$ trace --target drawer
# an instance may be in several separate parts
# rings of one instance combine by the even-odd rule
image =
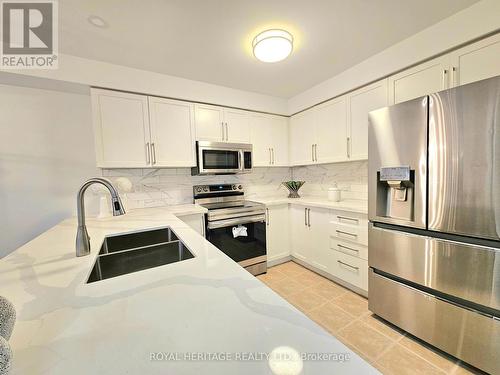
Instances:
[[[335,222],[330,222],[330,235],[338,238],[342,240],[362,244],[368,246],[368,225],[353,225]]]
[[[343,241],[336,237],[330,237],[330,249],[338,251],[361,259],[368,260],[368,247],[364,245],[351,242]]]
[[[359,288],[365,291],[368,291],[368,265],[367,261],[338,251],[332,250],[331,265],[331,272],[334,276]]]
[[[330,221],[337,223],[363,227],[368,225],[368,220],[367,215],[358,213],[347,213],[335,211],[331,211],[330,217]]]

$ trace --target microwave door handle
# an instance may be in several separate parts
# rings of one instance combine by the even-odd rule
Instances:
[[[243,152],[241,149],[238,153],[238,162],[239,170],[242,171],[244,170],[244,166],[242,161],[243,159]]]

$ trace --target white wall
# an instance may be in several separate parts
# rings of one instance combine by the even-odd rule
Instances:
[[[183,78],[97,61],[64,54],[59,54],[59,67],[55,70],[8,70],[12,73],[80,84],[147,94],[235,107],[278,114],[287,114],[287,99],[250,92]]]
[[[76,208],[76,193],[79,186],[86,178],[99,175],[100,171],[96,170],[91,121],[90,98],[88,94],[34,88],[10,86],[1,84],[0,89],[0,214],[0,257],[4,256],[65,218],[72,215]]]
[[[483,0],[402,41],[333,77],[289,99],[288,104],[288,114],[293,114],[306,108],[374,81],[465,43],[500,29],[500,0]]]

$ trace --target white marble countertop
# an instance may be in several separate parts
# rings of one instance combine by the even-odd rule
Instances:
[[[257,197],[248,199],[257,202],[262,203],[268,206],[286,204],[293,204],[300,205],[323,208],[347,211],[365,214],[368,212],[368,205],[366,200],[356,199],[348,199],[337,202],[331,201],[326,198],[313,196],[306,196],[298,198],[276,197]]]
[[[103,219],[89,219],[87,223],[92,249],[90,256],[76,258],[74,245],[76,226],[75,218],[64,221],[4,258],[0,260],[0,292],[14,303],[18,317],[10,342],[14,353],[13,374],[192,374],[273,374],[265,357],[256,357],[284,345],[303,353],[348,353],[349,361],[304,361],[302,374],[369,374],[378,372],[344,345],[221,252],[174,215],[202,212],[200,207],[185,204],[184,208],[151,208],[132,211],[123,216]],[[88,284],[87,279],[105,235],[170,226],[195,255],[192,259]],[[230,353],[225,356],[234,358],[240,353],[249,353],[257,360],[237,361],[215,361],[184,360],[198,353]],[[159,359],[165,359],[168,353],[171,360],[151,360],[152,353]]]

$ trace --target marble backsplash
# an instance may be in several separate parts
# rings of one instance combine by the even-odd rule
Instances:
[[[290,179],[306,180],[306,183],[301,190],[301,194],[327,197],[328,188],[335,183],[343,190],[342,195],[343,199],[367,199],[367,160],[354,162],[338,163],[288,168],[254,168],[250,174],[214,176],[191,176],[191,170],[187,168],[153,169],[102,169],[102,176],[110,179],[115,185],[119,191],[125,206],[129,209],[191,203],[193,199],[192,185],[224,183],[238,183],[244,186],[247,199],[254,197],[283,197],[287,195],[287,191],[280,183]],[[94,194],[99,197],[102,193],[99,188],[94,188]]]
[[[357,161],[306,166],[292,168],[292,178],[296,180],[303,180],[307,182],[301,189],[302,194],[309,195],[326,197],[328,194],[328,188],[333,187],[335,183],[342,189],[342,199],[359,199],[368,200],[367,194],[368,172],[368,160]]]
[[[228,183],[238,183],[244,186],[247,199],[254,197],[284,196],[288,193],[281,183],[291,178],[290,168],[282,168],[254,168],[252,172],[248,174],[212,176],[191,176],[190,168],[148,169],[102,169],[102,176],[111,180],[118,189],[126,208],[132,209],[137,208],[189,203],[193,203],[193,185]],[[132,183],[131,189],[124,189],[123,177]]]

